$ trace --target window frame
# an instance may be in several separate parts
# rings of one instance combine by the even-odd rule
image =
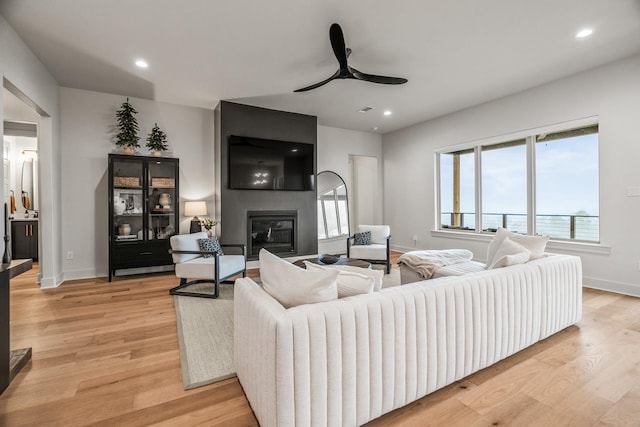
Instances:
[[[599,115],[525,130],[435,149],[434,153],[435,211],[435,229],[431,234],[435,236],[473,236],[483,235],[492,236],[495,232],[482,230],[482,161],[481,154],[483,146],[495,145],[511,141],[524,139],[526,143],[527,221],[527,234],[534,235],[536,227],[536,197],[535,178],[536,174],[535,163],[535,147],[537,135],[557,133],[579,128],[586,128],[594,125],[599,126]],[[440,155],[467,150],[474,150],[475,178],[475,230],[449,229],[442,227],[441,196],[441,184]],[[551,238],[553,241],[591,246],[601,246],[602,238],[599,223],[598,241],[589,241],[573,239]],[[600,164],[598,155],[598,175],[600,175]],[[598,151],[601,144],[598,140]],[[601,218],[600,208],[598,217]],[[600,187],[597,191],[600,195]],[[597,134],[600,135],[600,128]]]

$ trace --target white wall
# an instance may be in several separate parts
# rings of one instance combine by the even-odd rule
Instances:
[[[63,253],[74,252],[74,260],[63,259],[64,280],[108,275],[108,153],[115,151],[113,138],[116,119],[115,112],[127,98],[121,96],[61,87],[62,133],[63,141],[62,176],[63,200],[62,217]],[[147,136],[156,121],[161,129],[166,132],[172,155],[180,159],[180,211],[184,211],[184,200],[207,200],[209,213],[214,213],[215,164],[214,159],[214,121],[213,110],[157,102],[130,97],[130,102],[138,112],[136,117],[140,126],[140,154],[149,155],[145,145]],[[181,216],[180,232],[188,232],[190,218]]]
[[[383,219],[383,197],[382,186],[383,182],[382,163],[382,135],[372,133],[348,130],[323,126],[318,126],[317,171],[330,170],[335,172],[343,178],[347,187],[351,213],[352,196],[354,188],[351,175],[350,155],[375,157],[378,162],[378,182],[375,184],[379,191],[377,200],[375,218]],[[354,224],[350,217],[350,229],[354,232]]]
[[[61,222],[60,207],[61,203],[60,154],[60,124],[58,84],[37,58],[19,37],[0,14],[0,75],[9,81],[47,114],[38,123],[39,154],[40,160],[40,237],[40,282],[43,287],[55,286],[61,282]],[[0,91],[0,127],[5,118],[2,105],[4,91]],[[0,200],[5,198],[0,193]]]
[[[379,164],[378,158],[365,156],[351,155],[352,165],[352,171],[353,189],[352,196],[350,200],[352,202],[353,222],[354,228],[359,224],[381,224],[380,210],[378,208],[382,194],[381,188],[378,184]]]
[[[378,134],[322,126],[318,126],[317,151],[317,168],[318,172],[327,170],[335,172],[342,177],[346,184],[349,207],[351,233],[354,231],[353,208],[353,184],[351,174],[350,156],[355,155],[370,156],[376,159],[381,169],[382,162],[382,137]],[[342,238],[324,240],[319,242],[318,249],[319,253],[342,253],[346,251],[346,239]],[[379,196],[376,205],[376,211],[378,218],[382,218],[383,209],[382,200],[382,173],[379,169],[377,186],[379,190]]]
[[[432,236],[435,222],[434,179],[434,149],[591,116],[599,116],[600,176],[600,236],[604,251],[600,248],[572,249],[571,245],[551,246],[555,252],[575,253],[582,257],[586,285],[640,296],[640,231],[637,226],[640,215],[640,197],[626,197],[627,186],[640,186],[640,149],[638,125],[640,118],[640,54],[614,63],[520,93],[394,132],[383,137],[385,206],[385,219],[393,229],[393,247],[404,250],[419,248],[431,249],[461,247],[473,250],[476,259],[485,260],[487,241],[483,239],[472,241]],[[414,234],[418,235],[417,245],[411,240]]]

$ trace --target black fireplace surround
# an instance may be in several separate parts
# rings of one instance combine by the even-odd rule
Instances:
[[[269,252],[283,256],[290,256],[297,255],[297,231],[298,215],[296,210],[262,210],[260,211],[247,211],[247,254],[249,259],[257,259],[261,248],[266,248]]]

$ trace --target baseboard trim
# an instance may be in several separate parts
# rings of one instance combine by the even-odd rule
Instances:
[[[63,283],[63,274],[59,274],[53,277],[41,278],[40,283],[40,288],[46,289],[49,288],[55,288],[59,286],[59,285]]]
[[[89,269],[85,270],[65,271],[64,274],[64,281],[84,279],[88,279],[100,277],[94,269]],[[101,276],[107,276],[106,275]]]
[[[390,245],[390,249],[396,251],[405,253],[406,252],[418,250],[422,250],[421,249],[414,247],[409,247],[397,245]]]
[[[628,283],[617,282],[589,277],[583,277],[583,286],[589,288],[622,294],[631,296],[636,297],[640,297],[640,286]]]

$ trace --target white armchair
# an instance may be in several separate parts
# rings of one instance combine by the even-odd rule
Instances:
[[[171,295],[217,298],[219,294],[219,283],[232,276],[242,273],[242,277],[246,277],[245,245],[237,244],[229,244],[221,245],[222,248],[234,248],[242,254],[227,254],[221,255],[215,251],[201,251],[199,246],[198,239],[204,239],[208,237],[205,232],[175,235],[170,238],[171,252],[175,266],[175,274],[180,280],[180,285],[169,290]],[[190,292],[184,288],[195,284],[208,282],[213,283],[213,293]],[[208,258],[203,255],[214,255]]]
[[[386,264],[386,271],[388,275],[391,269],[390,256],[390,239],[391,237],[389,225],[358,225],[358,233],[363,233],[369,231],[371,234],[371,243],[366,245],[358,244],[354,244],[355,235],[347,237],[347,257],[365,260],[373,263]]]

